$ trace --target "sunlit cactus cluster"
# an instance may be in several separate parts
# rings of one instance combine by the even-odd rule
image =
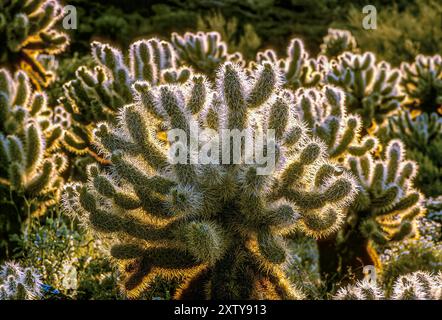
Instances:
[[[199,85],[200,75],[192,76],[190,82],[182,86],[164,85],[150,91],[147,82],[137,82],[134,87],[138,99],[121,109],[118,126],[99,124],[95,132],[95,137],[102,151],[112,162],[111,171],[100,171],[95,165],[89,168],[89,183],[66,186],[63,205],[72,213],[83,213],[89,225],[99,233],[112,234],[115,241],[110,252],[118,261],[125,276],[124,287],[129,296],[136,296],[149,282],[156,273],[168,277],[183,276],[187,280],[177,294],[177,298],[193,297],[226,299],[257,298],[299,298],[303,295],[288,282],[283,273],[283,267],[288,258],[284,236],[294,229],[300,229],[312,236],[324,236],[336,230],[344,216],[342,210],[355,195],[355,183],[352,177],[338,171],[334,164],[327,161],[325,145],[319,141],[308,137],[305,126],[294,118],[289,102],[290,93],[280,89],[279,73],[268,62],[248,78],[242,68],[232,63],[225,63],[218,72],[215,90]],[[156,121],[163,121],[170,129],[179,128],[188,133],[191,125],[201,125],[201,129],[210,128],[216,130],[253,128],[254,135],[264,128],[275,130],[275,137],[266,149],[275,143],[276,171],[271,175],[259,175],[260,165],[246,163],[244,158],[232,164],[192,165],[169,163],[166,151],[170,146],[157,139]]]
[[[196,33],[187,32],[182,36],[177,33],[172,33],[171,40],[173,46],[179,58],[179,63],[191,66],[198,72],[202,72],[210,76],[214,75],[219,66],[228,61],[239,64],[244,65],[244,61],[240,52],[229,53],[228,48],[218,32],[200,32]]]
[[[12,262],[7,262],[0,266],[0,300],[36,300],[41,298],[43,294],[42,289],[42,283],[40,279],[40,275],[31,268],[22,268],[19,264]]]
[[[346,92],[347,98],[347,107],[349,112],[355,113],[360,115],[363,121],[364,128],[368,129],[376,125],[380,126],[384,124],[385,120],[399,109],[400,104],[404,97],[399,86],[401,78],[400,70],[391,67],[388,63],[384,61],[376,63],[376,58],[374,54],[370,52],[359,54],[354,54],[350,52],[345,52],[336,59],[330,62],[330,67],[326,75],[326,82],[341,87]]]
[[[434,275],[422,271],[418,271],[413,273],[408,274],[398,277],[393,285],[392,292],[388,293],[375,282],[366,279],[359,281],[354,285],[349,285],[346,287],[340,288],[333,298],[336,300],[442,300],[442,275],[440,272]]]
[[[413,118],[409,111],[405,111],[400,114],[390,118],[388,124],[379,133],[380,139],[386,143],[392,139],[399,139],[405,144],[407,157],[419,164],[419,172],[414,181],[415,185],[427,196],[434,197],[442,194],[442,118],[436,113],[429,114],[423,113]]]
[[[291,40],[287,50],[287,56],[284,58],[278,58],[277,53],[273,50],[269,49],[263,52],[258,52],[256,59],[256,62],[259,64],[265,61],[273,63],[276,66],[282,71],[284,86],[292,89],[296,89],[302,87],[314,87],[319,84],[322,79],[328,63],[326,56],[318,57],[318,59],[310,58],[308,53],[304,48],[303,42],[299,39],[296,38]],[[255,63],[252,61],[252,68]]]
[[[45,69],[38,57],[43,54],[55,55],[63,52],[69,41],[67,35],[57,29],[55,25],[63,17],[63,9],[58,1],[48,0],[5,0],[0,3],[0,66],[5,66],[9,68],[13,71],[22,69],[27,72],[34,84],[47,86],[54,77],[54,74],[49,70]]]

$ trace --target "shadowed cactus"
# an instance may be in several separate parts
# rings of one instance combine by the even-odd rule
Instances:
[[[326,56],[319,56],[317,59],[309,58],[309,54],[305,51],[304,46],[302,41],[298,39],[292,39],[287,49],[287,57],[282,59],[278,58],[276,52],[270,49],[257,54],[256,62],[251,63],[252,68],[257,64],[255,63],[261,64],[264,62],[271,62],[280,69],[283,75],[284,86],[291,89],[297,89],[301,87],[314,87],[319,84],[323,77],[324,72],[327,68],[328,62]]]
[[[435,197],[442,194],[442,118],[435,113],[429,114],[425,113],[421,114],[413,119],[409,111],[403,111],[402,113],[389,119],[388,125],[379,132],[379,136],[382,142],[386,144],[390,139],[400,139],[406,147],[408,157],[419,164],[419,172],[414,181],[415,185],[428,197]]]
[[[70,151],[79,155],[89,154],[97,160],[103,162],[97,155],[92,145],[92,129],[95,124],[101,121],[115,122],[117,110],[132,100],[131,87],[136,81],[147,81],[149,85],[156,86],[162,83],[186,82],[190,74],[190,70],[186,68],[178,68],[176,55],[170,43],[155,39],[135,41],[130,47],[127,57],[119,50],[107,44],[92,42],[92,54],[97,65],[93,70],[81,66],[76,72],[76,79],[64,84],[65,97],[60,101],[69,113],[71,120],[70,129],[65,133],[64,146]],[[94,161],[89,157],[78,157],[77,164],[85,163],[89,164]]]
[[[418,271],[413,273],[408,274],[398,277],[393,285],[391,293],[386,292],[376,283],[371,282],[367,280],[358,281],[355,285],[349,285],[346,287],[340,288],[334,297],[335,300],[442,300],[442,274],[432,275],[422,271]]]
[[[320,47],[321,49],[321,54],[322,54],[330,58],[335,58],[345,52],[349,52],[356,53],[358,52],[356,40],[350,31],[330,28],[329,27],[327,35],[323,38],[323,42]]]
[[[325,82],[342,88],[345,92],[347,96],[347,110],[352,113],[359,114],[362,118],[364,130],[372,129],[376,129],[376,126],[382,126],[387,118],[398,110],[403,97],[399,84],[401,75],[400,71],[391,67],[387,62],[376,63],[376,59],[373,53],[369,52],[360,55],[349,52],[345,52],[336,59],[331,61],[327,74],[325,78]]]
[[[46,86],[53,80],[54,76],[50,71],[45,69],[43,65],[39,60],[39,55],[44,54],[54,55],[63,51],[69,42],[67,35],[57,30],[54,26],[63,17],[63,10],[58,1],[52,0],[16,0],[18,1],[5,0],[0,3],[0,65],[5,66],[14,71],[20,69],[22,69],[26,71],[35,85],[39,85]]]
[[[99,234],[109,235],[112,240],[111,254],[118,263],[124,279],[122,286],[129,297],[136,297],[146,289],[157,274],[167,278],[184,278],[184,283],[175,295],[177,299],[197,298],[204,299],[298,299],[304,296],[284,275],[284,267],[289,258],[284,237],[296,229],[315,237],[325,236],[337,230],[343,217],[343,211],[355,195],[355,182],[351,176],[341,172],[326,157],[326,146],[321,142],[308,136],[306,127],[296,119],[288,98],[290,93],[280,88],[279,73],[268,62],[247,76],[245,70],[233,63],[224,63],[218,72],[215,89],[211,89],[200,75],[193,75],[187,85],[163,85],[155,88],[146,82],[135,82],[134,87],[135,101],[120,110],[117,125],[101,123],[95,131],[95,137],[102,152],[112,165],[103,172],[95,165],[89,167],[89,179],[88,183],[67,185],[63,199],[65,209],[72,214],[78,213],[83,221]],[[257,147],[258,153],[275,157],[276,169],[269,175],[258,174],[264,165],[250,162],[245,151],[237,158],[229,152],[226,157],[228,163],[223,162],[226,150],[233,151],[229,135],[220,146],[215,143],[224,129],[248,130],[240,145],[256,143],[261,132],[268,139],[264,146]],[[159,138],[157,122],[163,122],[164,130],[180,128],[188,137],[192,127],[204,132],[200,141],[176,142],[169,132],[168,144]],[[195,153],[209,155],[210,164],[177,163],[170,160],[170,155],[185,147],[192,149],[184,158],[193,162]]]
[[[0,69],[0,175],[1,219],[0,230],[3,242],[8,240],[8,234],[12,234],[20,228],[20,221],[25,219],[31,215],[39,215],[49,206],[57,201],[62,182],[60,174],[65,168],[65,159],[62,155],[53,152],[57,148],[62,132],[61,127],[52,123],[52,113],[46,103],[46,96],[42,93],[32,91],[28,78],[24,72],[16,72],[14,79],[5,69]],[[2,243],[1,257],[5,255],[3,248],[6,243]]]
[[[381,266],[373,244],[382,245],[390,241],[399,241],[408,236],[416,235],[415,225],[415,218],[424,212],[421,206],[422,196],[414,187],[412,181],[417,172],[417,163],[405,159],[403,144],[398,140],[393,140],[386,146],[384,160],[374,160],[370,154],[360,157],[348,157],[348,165],[352,173],[357,177],[359,188],[358,194],[349,212],[346,225],[341,229],[338,238],[338,251],[341,259],[341,272],[345,272],[347,268],[357,269],[365,265]]]
[[[217,68],[224,63],[230,61],[238,64],[245,65],[241,54],[237,52],[230,54],[226,43],[221,39],[221,35],[217,32],[202,32],[194,33],[188,32],[181,36],[177,33],[172,33],[171,40],[172,44],[178,55],[179,59],[179,63],[191,66],[197,71],[209,75],[214,75]]]
[[[5,262],[0,268],[0,300],[36,300],[42,297],[42,284],[40,275],[38,274],[30,268],[23,268],[19,265],[13,262]]]
[[[439,55],[430,56],[418,55],[412,64],[406,63],[402,63],[401,68],[403,73],[401,84],[408,97],[405,105],[412,109],[416,109],[422,112],[429,113],[437,112],[442,116],[442,57]]]

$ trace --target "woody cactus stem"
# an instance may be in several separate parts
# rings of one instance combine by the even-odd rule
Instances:
[[[64,189],[63,204],[68,213],[80,213],[80,218],[98,234],[112,235],[111,254],[118,263],[123,276],[122,286],[129,297],[136,297],[148,287],[156,275],[171,278],[184,277],[185,281],[175,295],[177,299],[195,298],[208,299],[298,299],[304,296],[286,277],[283,271],[288,258],[285,236],[296,229],[315,237],[326,236],[338,228],[343,218],[343,211],[356,193],[356,183],[349,174],[336,174],[338,168],[326,158],[326,145],[309,137],[306,127],[296,119],[286,98],[289,93],[280,88],[280,76],[272,64],[266,63],[247,77],[244,69],[232,63],[226,63],[219,68],[215,89],[208,86],[202,75],[195,75],[184,85],[164,85],[154,88],[147,82],[138,82],[134,84],[135,100],[121,110],[117,127],[102,122],[94,132],[98,145],[112,164],[108,171],[101,171],[95,166],[89,167],[89,182],[69,185]],[[257,142],[261,132],[267,142],[256,149],[260,152],[276,159],[276,166],[269,176],[258,174],[264,165],[246,159],[244,149],[239,159],[223,154],[232,146],[230,137],[218,144],[223,129],[247,130],[248,144]],[[167,145],[157,138],[157,122],[161,122],[169,129],[180,129],[188,135],[191,127],[199,127],[199,132],[205,129],[196,145],[199,157],[203,154],[211,159],[210,164],[184,164],[171,162],[169,156],[191,144],[171,136]],[[222,163],[222,155],[231,161]],[[274,138],[270,133],[267,129],[274,129]],[[186,159],[191,160],[194,155],[193,151]]]
[[[69,41],[67,35],[57,30],[54,26],[63,17],[63,9],[57,0],[20,0],[14,1],[6,0],[0,2],[0,65],[5,66],[14,71],[20,69],[24,69],[28,74],[33,82],[38,86],[47,86],[55,76],[39,62],[39,56],[43,54],[55,55],[61,53],[66,47]]]
[[[1,199],[0,208],[1,221],[0,226],[1,239],[7,242],[8,235],[20,229],[20,221],[25,219],[32,215],[37,216],[58,199],[62,182],[60,174],[65,168],[65,159],[61,154],[55,153],[62,130],[60,126],[52,124],[52,114],[46,103],[46,96],[42,93],[32,91],[28,77],[21,71],[16,73],[14,79],[5,69],[0,69],[0,195]],[[5,251],[11,244],[7,244],[6,249],[3,245],[0,254],[0,259],[6,255]]]

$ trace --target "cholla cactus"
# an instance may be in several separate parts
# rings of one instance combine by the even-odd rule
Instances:
[[[290,94],[280,88],[279,76],[272,64],[266,63],[248,78],[242,68],[232,63],[224,63],[218,72],[216,88],[212,90],[199,75],[192,76],[189,84],[177,86],[165,85],[153,89],[147,82],[134,83],[135,102],[126,106],[120,111],[117,125],[99,124],[94,135],[102,151],[111,161],[110,171],[101,171],[95,166],[89,167],[89,183],[66,186],[63,200],[67,212],[80,213],[84,221],[100,234],[110,235],[113,240],[111,254],[118,262],[124,275],[123,288],[130,297],[136,297],[148,286],[157,273],[168,278],[183,277],[187,280],[174,298],[241,299],[245,298],[290,299],[303,297],[301,293],[284,277],[283,268],[288,259],[284,236],[295,229],[301,229],[307,234],[317,237],[328,235],[339,227],[343,210],[355,195],[355,183],[352,177],[344,173],[338,175],[336,166],[326,159],[326,148],[323,143],[308,137],[307,130],[295,117],[287,99]],[[223,129],[251,130],[249,135],[255,143],[259,132],[271,134],[266,129],[273,129],[275,134],[264,147],[266,154],[275,156],[276,168],[271,175],[258,175],[262,165],[246,162],[244,155],[232,162],[220,164],[222,148],[230,146],[230,137],[220,149],[216,145],[211,150],[212,164],[187,164],[170,162],[170,153],[175,154],[177,146],[187,147],[187,142],[176,142],[171,136],[167,145],[157,135],[157,121],[161,121],[169,129],[179,128],[188,135],[192,126],[210,130],[209,137],[218,137]],[[198,151],[206,150],[208,141],[195,142]]]
[[[46,85],[53,79],[53,75],[50,71],[45,69],[39,60],[39,55],[44,54],[57,54],[63,51],[68,43],[68,39],[67,35],[55,29],[54,26],[63,16],[63,10],[57,0],[23,0],[11,1],[7,0],[0,3],[0,65],[5,65],[13,70],[22,69],[26,71],[36,85]]]
[[[153,86],[165,83],[185,82],[191,73],[189,69],[177,67],[177,57],[170,43],[154,39],[135,41],[130,47],[127,57],[119,50],[109,45],[98,42],[92,42],[92,54],[97,64],[93,71],[83,66],[76,71],[76,79],[64,84],[65,98],[60,100],[71,115],[71,128],[64,136],[64,144],[72,152],[79,154],[91,153],[96,159],[95,151],[91,148],[92,126],[101,121],[114,121],[117,110],[131,101],[131,86],[137,81],[146,81]]]
[[[381,288],[374,282],[365,279],[359,281],[354,285],[349,285],[345,287],[340,288],[333,298],[335,300],[381,300],[384,298],[384,294]]]
[[[442,194],[442,117],[434,113],[430,114],[424,113],[418,116],[413,119],[409,111],[405,111],[400,114],[389,119],[388,125],[379,132],[380,139],[385,143],[392,139],[401,139],[406,147],[408,157],[413,160],[419,163],[419,172],[414,181],[415,185],[427,196],[437,196]]]
[[[40,275],[30,268],[23,268],[13,262],[7,262],[0,267],[0,300],[35,300],[41,298],[42,294],[42,283],[40,279]]]
[[[411,64],[407,63],[402,63],[401,67],[403,76],[401,83],[408,97],[407,104],[410,108],[419,110],[426,113],[437,112],[442,115],[442,58],[440,55],[428,56],[419,55],[415,58],[415,62]]]
[[[321,49],[321,54],[322,54],[330,58],[335,58],[345,52],[349,52],[356,53],[358,52],[356,40],[350,31],[330,28],[328,30],[328,34],[323,38],[323,42],[320,47]]]
[[[400,71],[391,67],[387,62],[381,62],[376,64],[374,53],[368,52],[361,55],[345,52],[336,59],[338,60],[332,60],[324,82],[341,87],[347,93],[347,107],[349,112],[359,114],[363,121],[364,128],[368,129],[376,124],[381,126],[390,115],[397,111],[403,98],[399,84],[400,80]]]
[[[397,279],[393,287],[391,298],[395,300],[442,300],[442,282],[441,273],[435,276],[434,276],[422,271],[418,271],[413,273],[402,276]]]
[[[200,72],[210,75],[214,75],[217,68],[222,64],[228,61],[243,65],[244,63],[241,53],[237,52],[230,54],[228,52],[228,48],[218,32],[199,32],[195,34],[190,32],[188,32],[181,36],[177,33],[172,33],[171,41],[179,57],[180,64],[188,64]]]
[[[348,217],[348,224],[343,229],[342,239],[338,245],[342,258],[342,266],[356,268],[361,264],[379,266],[377,254],[372,248],[373,243],[382,245],[389,241],[398,241],[415,233],[414,226],[415,218],[423,212],[421,206],[422,196],[413,186],[412,181],[417,171],[417,165],[412,161],[405,159],[403,144],[398,140],[392,140],[386,148],[384,160],[374,160],[370,154],[360,157],[349,157],[348,164],[351,171],[357,178],[360,190],[353,204]]]
[[[287,49],[287,57],[283,59],[278,59],[276,52],[270,49],[257,54],[256,62],[252,62],[252,69],[257,63],[270,62],[279,67],[283,73],[285,86],[292,89],[297,89],[301,87],[314,87],[319,84],[328,65],[328,61],[325,56],[321,56],[316,59],[309,58],[309,54],[305,51],[304,46],[302,41],[298,39],[292,39]]]
[[[47,107],[45,94],[38,92],[32,92],[28,78],[24,72],[16,72],[14,79],[5,69],[0,69],[0,190],[2,222],[0,229],[3,239],[7,240],[7,234],[12,234],[19,226],[19,221],[27,218],[29,214],[38,215],[46,208],[54,203],[58,198],[62,182],[60,174],[65,167],[65,159],[62,155],[53,152],[57,147],[59,138],[62,134],[62,129],[51,122],[52,117],[51,110]]]
[[[340,89],[332,86],[326,85],[322,90],[302,88],[296,91],[295,96],[296,106],[295,104],[296,116],[308,127],[311,137],[321,139],[327,145],[327,156],[333,160],[343,164],[349,156],[361,157],[369,153],[377,147],[377,139],[369,136],[364,136],[361,140],[360,135],[362,124],[359,116],[347,114],[345,103],[345,93]]]
[[[336,300],[380,300],[384,299],[399,300],[442,300],[442,274],[434,275],[421,271],[417,271],[400,277],[394,283],[391,294],[384,293],[378,284],[367,281],[368,280],[359,281],[354,285],[349,285],[343,288],[340,288],[334,298]]]

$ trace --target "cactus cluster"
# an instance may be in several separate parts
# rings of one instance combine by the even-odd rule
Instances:
[[[12,262],[5,262],[0,268],[0,300],[36,300],[42,297],[42,283],[40,279],[40,275],[30,268],[22,268],[19,264]]]
[[[218,32],[200,32],[196,33],[187,32],[182,36],[177,33],[172,33],[171,42],[179,58],[180,63],[188,65],[194,68],[196,71],[201,72],[209,76],[214,75],[219,66],[226,62],[232,62],[238,64],[245,65],[241,53],[237,52],[233,53],[228,53],[228,48]]]
[[[442,194],[442,118],[436,113],[429,114],[423,113],[413,118],[412,113],[407,110],[389,119],[387,126],[381,130],[378,135],[384,144],[393,139],[400,139],[406,147],[407,156],[419,164],[419,172],[414,181],[415,185],[428,197],[434,197]]]
[[[335,58],[345,52],[349,52],[356,53],[358,52],[356,40],[350,31],[330,28],[329,27],[327,35],[323,39],[323,43],[320,45],[321,53],[322,54],[330,58]]]
[[[0,65],[8,67],[13,71],[20,69],[26,71],[36,86],[47,86],[54,77],[50,70],[45,69],[43,65],[39,60],[39,56],[42,54],[54,55],[62,52],[68,44],[68,36],[56,29],[55,24],[63,17],[63,9],[58,1],[50,0],[5,0],[0,2]]]
[[[359,281],[354,285],[349,285],[346,287],[340,288],[334,297],[335,300],[382,300],[386,299],[391,300],[442,300],[442,274],[440,271],[436,276],[422,271],[418,271],[416,272],[404,275],[397,278],[390,293],[385,291],[376,283],[366,279]]]
[[[442,116],[442,57],[439,55],[430,56],[418,55],[413,63],[402,63],[401,68],[403,74],[401,84],[408,97],[406,105],[412,109],[417,109],[423,112],[428,113],[438,112]]]
[[[361,261],[365,264],[380,266],[375,250],[371,250],[371,244],[383,245],[389,241],[399,241],[415,233],[414,221],[423,211],[421,203],[422,195],[414,187],[412,181],[416,174],[418,164],[405,158],[403,144],[398,140],[392,140],[386,147],[384,159],[374,160],[372,156],[368,155],[361,157],[349,157],[348,163],[352,173],[356,176],[360,189],[348,217],[348,230],[343,229],[343,239],[339,244],[344,266],[356,266],[344,261]],[[361,240],[363,246],[367,249],[366,255],[362,254],[355,259],[354,253],[361,254],[353,249],[357,246],[361,246]]]
[[[77,157],[75,165],[80,169],[78,174],[83,174],[84,167],[92,162],[94,158],[100,162],[105,161],[97,155],[92,143],[92,129],[99,121],[107,121],[115,123],[117,111],[124,105],[130,102],[132,97],[131,86],[137,81],[145,81],[154,86],[164,83],[174,83],[185,82],[190,75],[190,71],[187,67],[178,68],[176,54],[170,43],[153,38],[154,39],[136,41],[130,46],[128,54],[124,55],[122,51],[107,44],[96,42],[92,42],[92,55],[96,63],[93,70],[83,66],[77,70],[75,79],[68,82],[64,85],[64,97],[60,98],[60,103],[68,113],[68,119],[61,114],[60,120],[67,121],[69,128],[64,135],[63,144],[70,152],[79,155],[87,154],[93,157]]]
[[[68,212],[81,214],[88,225],[101,234],[111,234],[114,241],[110,252],[118,262],[124,276],[123,287],[129,296],[136,297],[147,287],[157,273],[167,278],[184,277],[185,281],[175,298],[216,298],[220,299],[263,298],[300,298],[303,294],[288,282],[282,269],[289,258],[284,237],[295,229],[315,237],[325,236],[335,231],[344,217],[343,210],[354,197],[356,191],[354,179],[327,160],[325,144],[308,136],[306,127],[296,119],[290,104],[293,94],[280,88],[279,74],[272,64],[266,63],[248,76],[240,66],[228,62],[222,65],[217,75],[215,88],[205,85],[201,75],[193,75],[185,85],[162,85],[154,89],[148,82],[136,82],[134,86],[135,101],[120,110],[117,125],[99,124],[95,132],[97,144],[112,164],[108,170],[101,170],[95,165],[89,167],[89,183],[68,185],[65,189],[63,201]],[[227,164],[220,164],[217,145],[211,149],[211,164],[186,164],[169,162],[168,151],[176,152],[174,140],[170,138],[167,143],[158,138],[157,121],[163,122],[169,129],[179,128],[188,134],[192,126],[213,130],[209,137],[226,129],[251,130],[251,137],[256,141],[258,133],[274,129],[274,138],[258,151],[276,157],[276,170],[270,175],[258,175],[262,165],[248,163],[243,155]],[[207,142],[196,145],[198,151],[207,150]]]
[[[53,111],[48,107],[44,93],[32,90],[29,79],[25,73],[20,71],[13,76],[4,69],[0,69],[0,177],[1,217],[0,232],[4,241],[17,228],[20,220],[25,219],[30,215],[39,215],[44,212],[47,207],[55,203],[59,196],[62,185],[62,180],[60,173],[65,169],[66,161],[65,157],[56,151],[62,132],[62,127],[53,123]]]
[[[349,112],[359,114],[362,119],[365,130],[378,126],[382,126],[387,118],[398,110],[401,102],[404,97],[402,93],[400,85],[401,75],[400,70],[391,67],[388,63],[384,61],[377,63],[374,53],[366,52],[362,54],[354,54],[350,52],[345,52],[336,59],[331,61],[329,68],[325,77],[325,82],[334,85],[341,87],[346,93],[347,97],[347,107]]]
[[[263,52],[258,52],[256,59],[256,62],[251,62],[251,67],[253,68],[255,64],[261,64],[264,62],[271,62],[282,71],[283,75],[284,86],[291,89],[297,89],[301,87],[316,87],[323,79],[324,71],[327,70],[328,61],[325,56],[320,56],[316,59],[310,58],[308,53],[304,48],[303,42],[299,39],[292,39],[287,49],[287,57],[283,58],[278,58],[277,53],[273,50],[269,49]]]

